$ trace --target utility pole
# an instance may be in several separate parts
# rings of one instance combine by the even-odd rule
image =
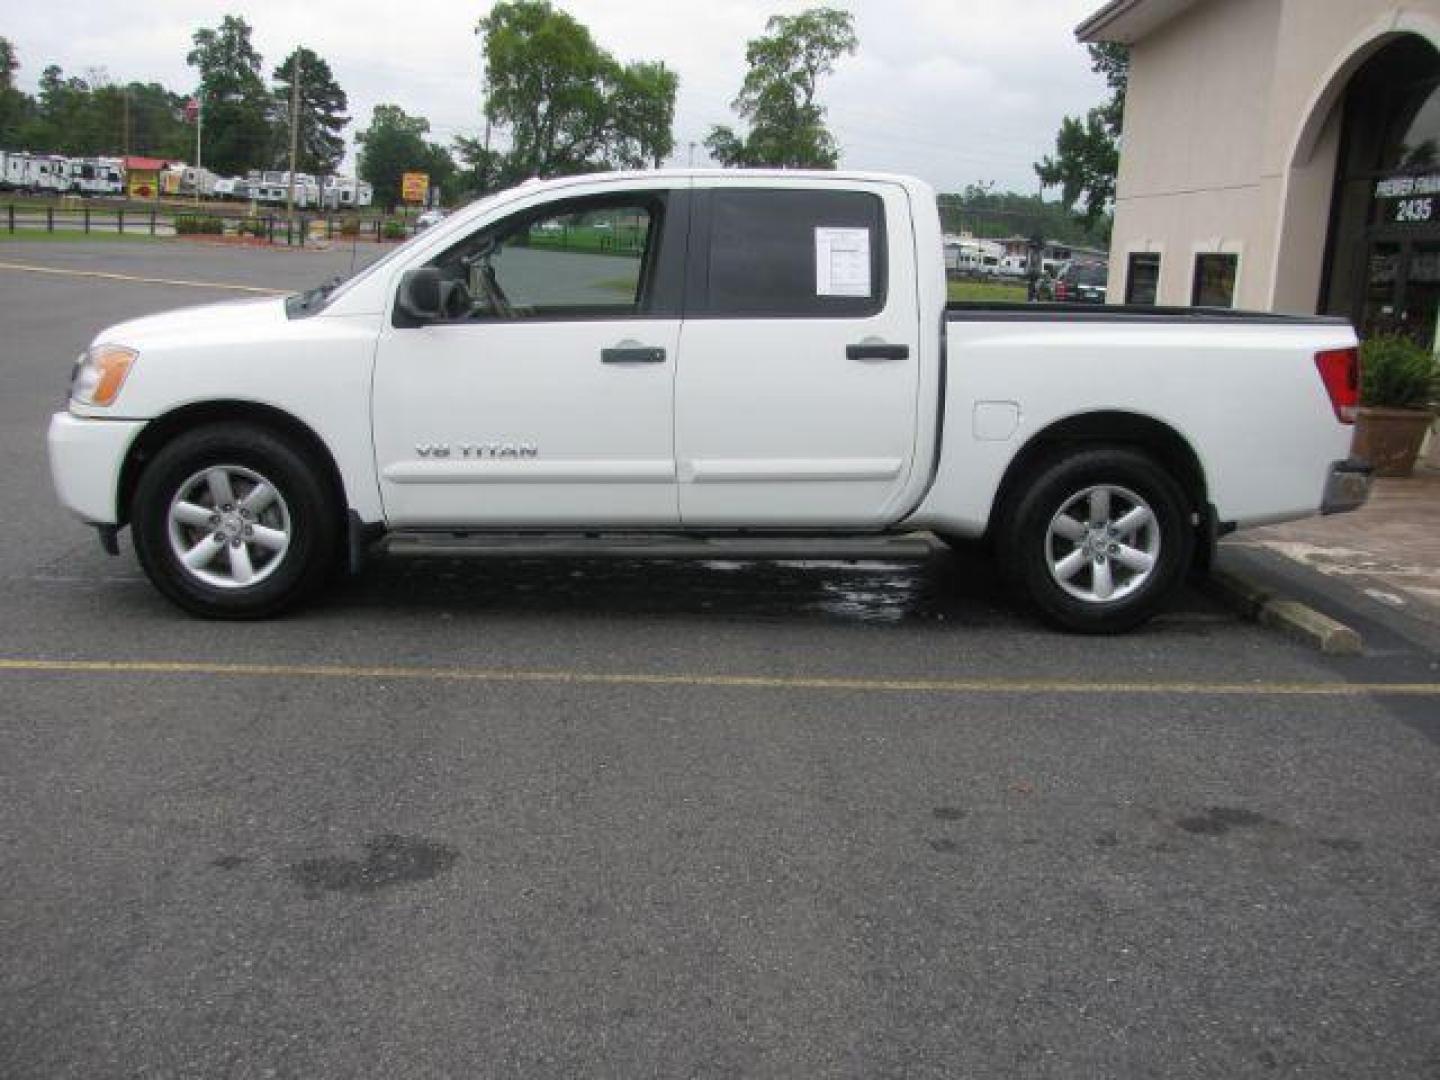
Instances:
[[[293,57],[291,74],[292,82],[290,110],[290,129],[289,166],[287,200],[287,216],[293,219],[296,171],[297,167],[301,68],[301,48],[297,46]]]
[[[195,200],[197,207],[200,202],[200,189],[199,176],[202,165],[202,139],[204,102],[202,82],[197,90],[196,99],[197,106],[196,115],[196,182]]]
[[[129,157],[131,148],[130,103],[130,87],[128,83],[123,90],[123,137],[124,155]]]
[[[481,194],[489,194],[490,188],[491,160],[490,156],[491,138],[491,122],[487,115],[484,126],[483,147],[484,153],[481,165]]]

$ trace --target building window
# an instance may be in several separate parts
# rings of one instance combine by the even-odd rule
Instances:
[[[1153,306],[1157,301],[1161,256],[1157,253],[1130,253],[1128,260],[1125,293],[1125,304]]]
[[[1193,306],[1228,308],[1233,307],[1235,283],[1238,265],[1238,255],[1226,253],[1204,253],[1196,255],[1192,300]]]

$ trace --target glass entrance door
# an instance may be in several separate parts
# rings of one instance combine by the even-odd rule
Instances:
[[[1402,260],[1401,244],[1393,242],[1372,243],[1368,256],[1363,295],[1363,306],[1358,328],[1363,338],[1392,330],[1398,318]]]
[[[1434,348],[1437,338],[1437,321],[1440,317],[1440,240],[1389,240],[1372,242],[1368,256],[1359,329],[1363,338],[1379,333],[1405,333],[1427,348]]]
[[[1405,286],[1399,311],[1401,323],[1407,331],[1428,349],[1433,349],[1436,341],[1437,314],[1440,314],[1440,241],[1407,243]]]

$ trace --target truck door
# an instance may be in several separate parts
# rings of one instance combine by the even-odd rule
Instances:
[[[658,185],[535,205],[475,231],[429,262],[449,281],[461,283],[464,308],[441,322],[416,326],[391,318],[378,343],[373,396],[374,438],[385,514],[392,525],[587,526],[674,526],[678,521],[673,438],[673,393],[688,207],[687,192]]]
[[[719,178],[695,190],[684,327],[676,389],[677,455],[681,519],[686,526],[859,527],[886,525],[904,510],[897,505],[914,461],[917,418],[919,330],[915,255],[907,197],[902,187],[881,182],[766,181],[764,188]]]

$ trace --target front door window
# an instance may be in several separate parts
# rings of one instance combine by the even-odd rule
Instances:
[[[624,319],[646,314],[653,306],[646,271],[654,263],[653,242],[664,204],[662,196],[641,194],[626,197],[577,200],[502,223],[473,236],[432,261],[448,278],[462,284],[468,320],[517,320]]]

